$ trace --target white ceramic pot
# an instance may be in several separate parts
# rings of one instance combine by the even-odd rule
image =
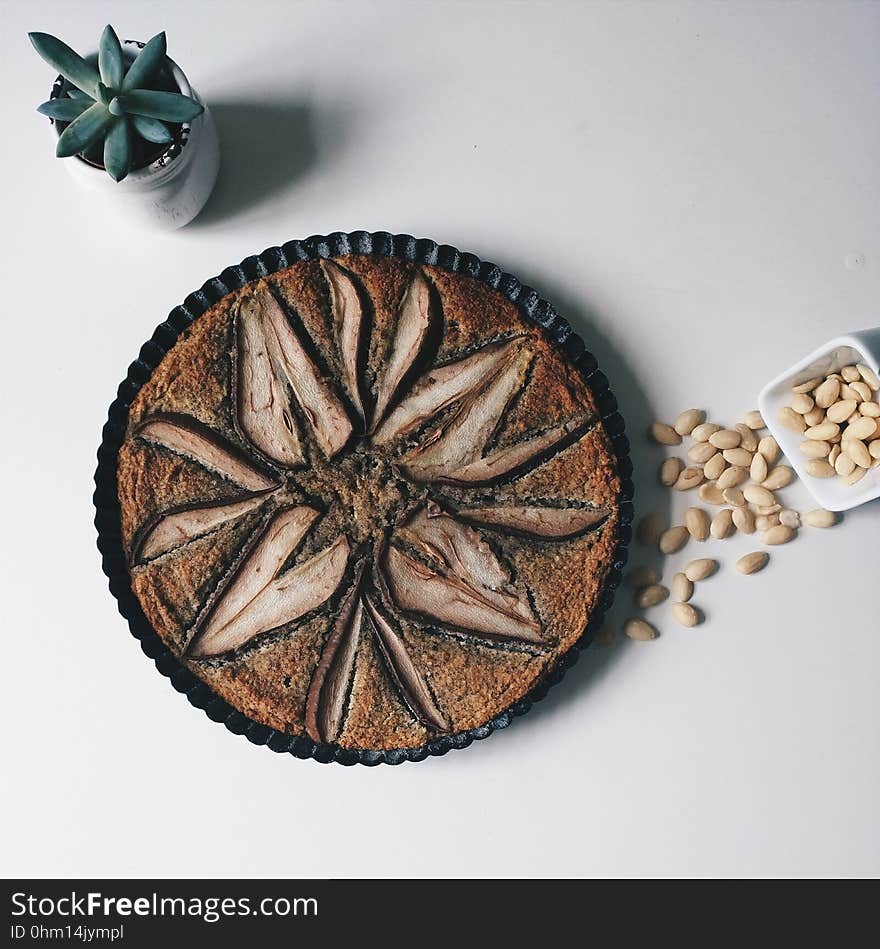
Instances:
[[[76,156],[64,159],[63,163],[74,178],[108,209],[138,223],[164,229],[175,229],[186,225],[200,212],[212,192],[219,170],[219,145],[215,123],[206,105],[204,112],[183,126],[183,138],[147,166],[130,172],[121,182],[116,182],[103,170]],[[181,92],[204,104],[178,65],[169,59],[172,74]],[[61,88],[59,78],[52,95]],[[138,47],[131,41],[126,41],[126,47]]]

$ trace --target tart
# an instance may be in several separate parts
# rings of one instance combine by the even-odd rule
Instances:
[[[556,678],[597,623],[617,582],[631,514],[629,472],[620,418],[595,364],[558,324],[549,332],[525,313],[520,284],[499,288],[501,273],[455,251],[450,264],[431,242],[411,242],[422,254],[399,255],[400,237],[382,244],[382,235],[341,235],[263,254],[251,271],[226,272],[187,304],[179,333],[157,332],[160,341],[113,407],[98,475],[99,523],[106,568],[122,590],[123,609],[171,679],[212,716],[274,748],[344,762],[399,761],[466,744],[508,721]]]

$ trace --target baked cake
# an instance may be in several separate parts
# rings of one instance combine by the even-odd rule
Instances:
[[[393,257],[355,254],[298,262],[223,295],[182,333],[132,400],[118,457],[117,484],[122,543],[133,592],[147,620],[173,656],[228,705],[277,733],[343,749],[410,749],[481,727],[547,680],[599,610],[619,543],[622,495],[615,452],[584,374],[506,296],[476,278]]]

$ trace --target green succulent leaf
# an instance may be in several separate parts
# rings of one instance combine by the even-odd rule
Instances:
[[[136,89],[119,96],[125,112],[177,123],[188,122],[204,111],[203,106],[192,99],[179,93],[140,89]]]
[[[65,92],[70,98],[77,99],[86,99],[90,102],[95,101],[94,97],[75,86],[68,86]]]
[[[156,119],[142,115],[132,114],[129,118],[131,124],[140,137],[150,142],[161,144],[167,144],[173,142],[173,136],[168,128],[160,121]]]
[[[125,114],[125,110],[118,96],[112,99],[108,104],[108,108],[111,114],[118,117]]]
[[[162,32],[150,39],[139,53],[129,68],[123,80],[120,88],[124,91],[139,89],[148,85],[155,74],[165,61],[167,47],[166,42],[166,34]]]
[[[37,109],[38,112],[55,120],[69,122],[77,118],[93,104],[90,99],[59,98],[42,103]]]
[[[108,106],[114,96],[112,92],[103,82],[98,82],[97,87],[98,99],[103,105]]]
[[[106,136],[104,143],[104,165],[107,172],[112,178],[118,182],[125,178],[130,169],[131,159],[131,149],[129,125],[127,118],[116,118],[114,122]]]
[[[118,89],[122,82],[125,70],[121,44],[118,36],[112,26],[108,24],[103,31],[99,45],[98,60],[100,75],[104,84],[112,89]]]
[[[56,148],[56,157],[68,157],[82,152],[99,139],[105,132],[114,119],[105,106],[96,102],[88,108],[78,117],[71,122],[59,137]]]
[[[96,70],[71,48],[55,37],[42,32],[32,32],[27,35],[35,49],[42,58],[70,82],[94,98],[97,94],[97,84],[100,78]]]

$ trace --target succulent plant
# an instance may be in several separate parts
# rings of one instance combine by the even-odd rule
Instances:
[[[157,152],[156,146],[166,146],[173,141],[182,123],[191,121],[203,111],[203,106],[190,97],[165,87],[175,88],[167,67],[165,32],[159,33],[147,42],[132,61],[128,63],[115,30],[108,24],[101,35],[97,57],[84,58],[57,38],[46,33],[30,32],[29,37],[38,54],[66,80],[59,96],[41,104],[37,111],[63,125],[56,147],[56,157],[82,156],[94,164],[101,165],[115,181],[122,181],[131,169],[147,164]]]

